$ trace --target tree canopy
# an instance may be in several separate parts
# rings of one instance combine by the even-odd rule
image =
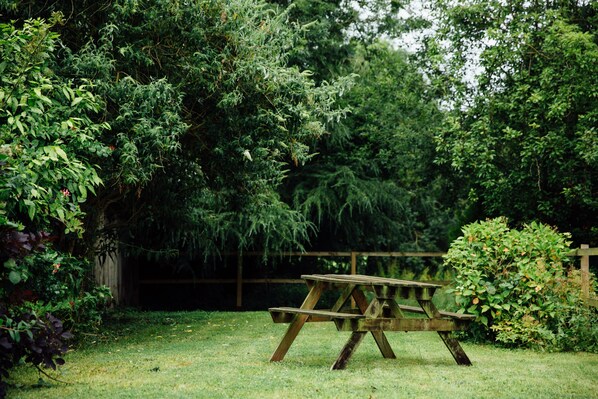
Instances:
[[[296,247],[304,242],[311,225],[302,215],[281,200],[278,189],[290,165],[300,165],[309,160],[313,141],[326,134],[328,125],[345,114],[334,102],[349,82],[346,78],[316,85],[308,73],[287,65],[288,55],[299,35],[284,13],[276,12],[265,3],[252,1],[201,1],[182,4],[168,1],[149,0],[137,2],[112,2],[94,6],[93,19],[84,8],[71,8],[71,2],[57,2],[52,5],[17,9],[35,15],[58,10],[67,16],[61,31],[65,43],[74,43],[62,53],[62,73],[68,76],[90,79],[106,105],[102,119],[112,127],[101,139],[113,150],[101,171],[106,187],[88,204],[88,212],[108,212],[109,224],[130,247],[161,251],[169,249],[208,253],[224,249]]]
[[[354,87],[340,100],[353,111],[335,129],[333,135],[324,138],[313,161],[293,174],[290,182],[293,187],[293,202],[321,228],[320,244],[325,247],[387,249],[436,249],[450,226],[450,217],[441,209],[439,191],[443,188],[433,161],[435,154],[433,134],[443,120],[434,98],[419,72],[409,62],[405,53],[393,49],[381,42],[355,48],[355,56],[351,58],[350,72],[359,74]]]
[[[454,110],[448,124],[437,137],[437,144],[442,153],[440,160],[451,165],[462,180],[464,189],[472,203],[480,206],[477,216],[505,216],[516,222],[542,221],[573,233],[577,242],[596,242],[598,230],[592,224],[598,216],[598,205],[596,201],[597,167],[598,67],[597,4],[589,1],[510,2],[470,0],[457,5],[447,1],[435,1],[433,10],[439,29],[427,44],[426,62],[444,87],[448,87],[448,100]],[[479,64],[474,63],[476,53]]]
[[[63,244],[81,254],[92,251],[99,235],[112,234],[127,251],[151,254],[210,255],[225,250],[270,250],[312,248],[445,249],[460,223],[500,214],[517,223],[538,220],[571,232],[577,241],[595,242],[596,131],[596,6],[590,2],[453,2],[438,0],[431,3],[430,24],[438,29],[426,42],[420,65],[390,43],[409,25],[398,16],[406,2],[379,0],[373,2],[220,0],[59,1],[4,0],[0,2],[1,19],[23,25],[28,18],[51,19],[51,73],[42,80],[18,73],[18,62],[1,62],[4,90],[18,90],[17,103],[3,106],[3,159],[13,185],[19,175],[36,178],[14,191],[5,183],[3,206],[33,217],[45,214],[62,223]],[[74,181],[68,185],[48,165],[68,162]],[[31,124],[54,126],[41,142],[27,138],[45,131]],[[32,168],[17,172],[16,161]],[[87,231],[83,241],[70,233]],[[34,142],[37,153],[22,150]],[[55,196],[64,187],[71,196]],[[16,84],[24,75],[29,87]]]

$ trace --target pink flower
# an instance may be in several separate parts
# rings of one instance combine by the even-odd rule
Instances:
[[[57,263],[53,265],[53,269],[52,274],[56,274],[58,271],[61,265],[60,263]]]
[[[60,190],[64,197],[68,197],[72,195],[71,194],[70,191],[66,188],[64,188]]]

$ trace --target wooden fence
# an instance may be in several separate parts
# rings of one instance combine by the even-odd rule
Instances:
[[[589,270],[590,260],[590,256],[594,256],[598,255],[598,248],[589,248],[589,245],[585,244],[582,244],[579,249],[572,251],[571,255],[581,257],[580,261],[581,279],[581,288],[583,297],[589,304],[594,306],[598,306],[598,300],[595,298],[590,298],[589,292],[590,284],[590,275]]]
[[[244,257],[255,256],[263,256],[262,252],[246,252],[241,256],[237,256],[236,274],[236,278],[222,279],[149,279],[139,281],[140,285],[173,284],[236,284],[236,304],[237,308],[242,308],[243,304],[243,286],[246,284],[304,284],[304,281],[300,279],[276,278],[243,278],[243,261]],[[287,252],[276,254],[282,257],[345,257],[350,258],[350,274],[357,274],[357,257],[441,257],[447,253],[443,252],[372,252],[348,251],[346,252]],[[597,300],[593,298],[589,298],[589,289],[590,285],[589,272],[589,257],[598,255],[598,248],[591,248],[587,245],[583,244],[580,248],[571,251],[570,256],[577,256],[581,258],[580,265],[582,284],[582,294],[584,299],[595,306],[598,304]]]

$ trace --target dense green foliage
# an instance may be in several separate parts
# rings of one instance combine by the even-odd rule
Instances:
[[[95,123],[91,118],[103,105],[92,92],[88,81],[72,81],[53,73],[57,35],[51,32],[51,26],[39,20],[26,21],[20,29],[11,24],[0,24],[0,151],[0,293],[0,397],[5,396],[4,381],[9,369],[23,359],[37,367],[41,365],[54,368],[63,362],[60,356],[67,351],[66,340],[73,336],[65,329],[72,329],[76,322],[81,329],[97,322],[111,295],[102,288],[91,288],[89,281],[90,264],[51,249],[50,240],[63,242],[69,236],[82,237],[84,212],[81,206],[102,182],[92,162],[107,156],[110,150],[96,139],[108,126],[104,123]],[[66,326],[56,315],[67,321]]]
[[[190,129],[183,141],[181,154],[170,174],[160,175],[147,193],[154,218],[158,214],[167,236],[177,246],[182,240],[190,250],[215,252],[224,248],[237,249],[249,248],[268,249],[292,248],[304,242],[310,225],[308,221],[282,201],[278,190],[290,165],[303,165],[310,157],[312,141],[327,133],[326,124],[338,119],[343,112],[335,108],[334,99],[345,83],[336,86],[327,84],[315,86],[308,74],[285,65],[287,51],[294,45],[295,33],[286,23],[286,16],[273,13],[250,2],[223,2],[217,5],[206,2],[198,16],[205,20],[194,21],[186,17],[188,31],[178,32],[165,30],[158,35],[163,42],[170,34],[177,49],[189,47],[174,59],[168,53],[160,63],[169,76],[185,93],[184,106]],[[156,225],[152,219],[138,225],[139,231]],[[168,59],[178,63],[167,68]],[[161,204],[152,203],[152,198],[159,198]],[[169,208],[161,206],[166,198]],[[148,29],[156,25],[148,20]],[[178,76],[178,71],[185,71],[184,75]],[[181,12],[195,12],[193,8]]]
[[[502,215],[521,223],[538,219],[573,233],[574,240],[593,243],[595,232],[588,222],[595,218],[596,144],[596,69],[595,4],[587,2],[504,3],[472,0],[458,4],[440,0],[430,4],[438,33],[427,42],[425,65],[429,78],[447,93],[446,104],[455,110],[446,120],[437,108],[435,94],[403,53],[376,42],[382,37],[395,39],[408,25],[397,16],[405,4],[399,1],[280,0],[267,2],[250,0],[173,2],[164,0],[51,2],[7,0],[0,2],[3,19],[54,16],[63,43],[53,79],[74,82],[69,99],[40,94],[64,107],[56,120],[70,121],[65,101],[72,102],[79,115],[72,140],[78,140],[82,131],[93,140],[65,154],[77,174],[91,162],[101,166],[99,175],[68,188],[70,206],[47,206],[62,223],[87,213],[85,241],[64,242],[65,246],[91,255],[99,234],[110,235],[127,250],[149,254],[214,254],[226,249],[265,249],[304,248],[308,241],[323,249],[335,235],[339,247],[444,248],[459,220]],[[18,203],[22,211],[37,215],[47,200],[37,185],[27,188],[37,196]],[[481,73],[467,84],[472,59],[479,51]],[[6,128],[16,132],[28,127],[14,115]],[[46,144],[47,158],[67,161]],[[450,179],[444,172],[450,167],[457,173]],[[81,233],[83,225],[66,227]],[[80,204],[93,189],[97,194]],[[40,172],[38,179],[52,179]],[[469,207],[460,206],[468,197]]]
[[[454,268],[456,274],[454,291],[460,310],[477,316],[478,326],[473,332],[508,345],[517,345],[547,349],[598,351],[598,313],[596,309],[585,306],[582,299],[579,271],[567,271],[569,235],[559,233],[546,225],[535,223],[527,224],[520,230],[510,229],[503,217],[482,222],[471,223],[463,228],[463,235],[453,242],[445,259],[447,265]]]
[[[301,69],[311,71],[316,81],[324,81],[347,73],[347,68],[351,68],[351,59],[359,46],[363,44],[368,45],[384,37],[389,38],[397,37],[400,33],[402,27],[401,20],[396,17],[403,5],[402,1],[392,0],[361,0],[348,2],[344,0],[269,0],[269,2],[286,8],[290,20],[301,27],[298,39],[289,53],[289,64],[296,65]]]
[[[354,87],[340,100],[353,111],[335,129],[334,134],[321,142],[313,162],[296,171],[290,180],[295,205],[319,226],[321,249],[359,248],[397,250],[438,248],[451,225],[450,218],[439,205],[443,183],[437,180],[438,173],[432,161],[435,155],[433,132],[442,122],[442,116],[420,73],[407,61],[407,55],[380,42],[364,47],[355,47],[355,55],[351,60],[350,71],[359,74]]]
[[[408,55],[379,40],[398,36],[403,22],[396,17],[403,4],[399,2],[382,0],[352,3],[332,0],[306,1],[275,1],[289,6],[289,17],[303,27],[301,40],[291,53],[289,62],[314,71],[316,80],[328,80],[340,76],[354,76],[354,86],[339,99],[339,103],[350,110],[347,116],[331,127],[332,134],[324,137],[317,143],[316,156],[303,167],[292,169],[287,182],[285,198],[317,227],[313,235],[311,247],[324,250],[371,249],[434,249],[447,247],[447,232],[452,226],[450,212],[442,208],[443,184],[438,178],[438,170],[432,162],[435,157],[433,133],[442,121],[434,96],[416,68],[409,62]]]
[[[62,302],[71,302],[71,309],[88,287],[83,282],[89,276],[90,267],[88,263],[74,259],[67,253],[49,249],[50,241],[63,241],[66,234],[73,233],[82,236],[84,214],[80,206],[101,182],[91,160],[105,158],[110,150],[96,139],[100,131],[109,126],[93,123],[87,111],[97,111],[101,104],[85,85],[74,88],[72,82],[62,79],[51,72],[57,36],[50,32],[50,26],[39,21],[27,21],[20,30],[11,25],[1,25],[0,50],[3,55],[0,118],[0,145],[3,150],[2,159],[4,163],[0,177],[0,198],[2,206],[0,258],[2,282],[0,286],[0,299],[3,303],[20,304],[23,300],[40,301],[49,310],[56,311]],[[27,290],[35,297],[23,298],[21,294]]]
[[[327,133],[327,125],[339,119],[345,112],[335,106],[335,98],[350,82],[346,79],[315,85],[308,73],[286,65],[288,54],[299,35],[287,21],[287,15],[275,12],[264,3],[252,1],[203,1],[184,3],[150,0],[138,2],[112,2],[97,10],[94,20],[102,24],[86,28],[87,19],[67,20],[63,32],[64,42],[78,42],[65,57],[64,70],[68,73],[91,78],[107,102],[106,118],[113,130],[104,137],[105,144],[114,146],[112,161],[103,170],[106,188],[88,205],[105,213],[106,229],[111,228],[128,247],[154,251],[174,250],[189,254],[214,253],[226,249],[269,249],[296,248],[305,242],[311,225],[301,214],[282,201],[278,190],[290,165],[301,165],[310,158],[312,142]],[[67,15],[71,3],[66,1],[53,4]],[[50,8],[41,7],[37,12],[48,13]],[[87,38],[84,43],[77,35]]]
[[[50,26],[38,21],[31,21],[19,30],[10,25],[0,25],[0,41],[0,159],[3,163],[0,197],[4,214],[13,222],[29,229],[51,229],[56,221],[64,226],[64,232],[81,234],[83,213],[80,206],[101,182],[91,161],[108,154],[109,149],[96,140],[99,133],[106,125],[93,122],[89,115],[100,110],[102,103],[89,89],[89,81],[73,82],[59,77],[49,70],[57,36],[50,31]]]
[[[571,232],[575,241],[595,244],[598,239],[597,228],[591,224],[598,218],[598,203],[595,195],[598,178],[597,138],[598,110],[598,4],[590,1],[507,2],[470,0],[458,4],[448,1],[434,1],[434,15],[438,25],[438,33],[428,43],[426,62],[432,74],[447,91],[447,96],[455,111],[450,123],[437,138],[442,161],[452,166],[462,180],[464,193],[469,195],[471,203],[480,207],[476,216],[507,216],[515,222],[542,221]]]

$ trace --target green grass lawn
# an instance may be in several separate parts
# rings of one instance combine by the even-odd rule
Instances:
[[[269,358],[286,329],[287,324],[273,324],[267,312],[236,313],[232,312],[144,313],[122,313],[106,325],[102,335],[87,336],[84,343],[66,356],[67,363],[52,375],[68,383],[55,382],[43,376],[44,383],[38,384],[39,373],[27,364],[11,372],[9,398],[95,398],[396,398],[598,398],[598,355],[582,353],[545,353],[523,350],[507,350],[489,346],[464,343],[463,347],[473,362],[473,367],[458,366],[435,333],[387,333],[389,340],[399,358],[392,360],[382,359],[372,338],[367,336],[344,371],[328,370],[350,333],[338,333],[332,323],[312,323],[306,324],[283,362],[270,363]]]

